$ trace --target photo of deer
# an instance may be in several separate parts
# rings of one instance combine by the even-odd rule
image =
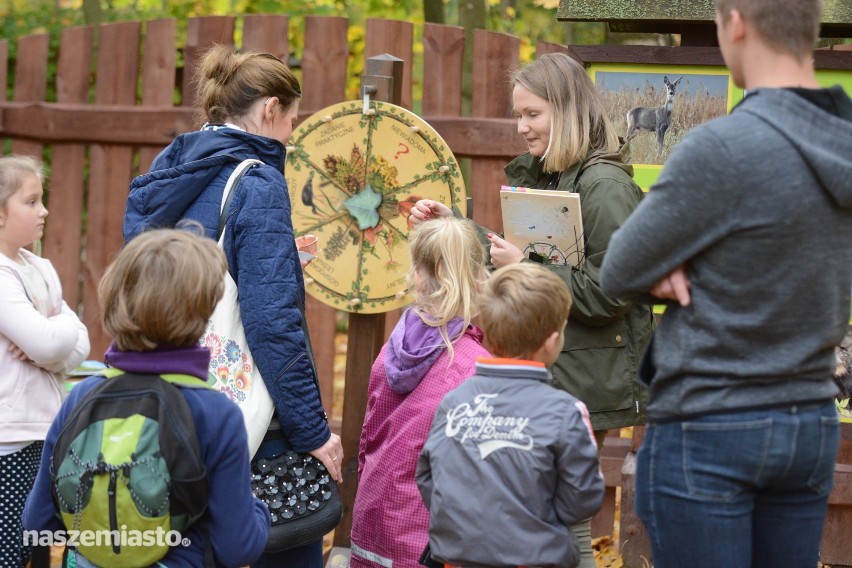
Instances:
[[[702,73],[689,73],[676,68],[666,72],[642,72],[596,71],[592,75],[608,115],[620,137],[624,139],[623,153],[631,164],[661,165],[674,147],[690,129],[697,125],[727,113],[730,107],[729,97],[731,92],[730,76],[726,74]]]

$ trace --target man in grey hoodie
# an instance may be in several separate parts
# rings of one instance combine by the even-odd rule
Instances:
[[[613,235],[602,267],[601,282],[604,292],[624,299],[670,300],[640,369],[640,378],[649,386],[648,427],[637,465],[635,505],[651,536],[654,564],[657,568],[706,567],[816,567],[838,443],[838,421],[832,398],[837,390],[832,380],[833,349],[845,335],[849,318],[852,275],[852,102],[840,87],[819,88],[811,55],[820,24],[821,0],[716,0],[718,41],[734,82],[749,93],[730,115],[695,128],[675,149],[656,184],[622,228]]]

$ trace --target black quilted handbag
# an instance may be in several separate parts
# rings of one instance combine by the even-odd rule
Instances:
[[[272,521],[265,552],[278,552],[305,545],[315,541],[334,529],[342,517],[342,506],[337,485],[321,462],[309,454],[301,454],[294,451],[289,451],[282,454],[256,460],[252,465],[252,488],[256,496],[266,503],[271,515]]]
[[[267,504],[271,517],[271,525],[264,552],[274,553],[306,545],[319,539],[333,530],[342,519],[342,504],[337,486],[324,465],[310,454],[288,451],[271,457],[254,459],[252,463],[252,488],[255,495]],[[278,420],[273,417],[263,441],[285,439]],[[300,301],[300,309],[302,313],[302,326],[308,336],[304,314],[304,308]],[[314,382],[319,393],[319,387],[314,369]]]

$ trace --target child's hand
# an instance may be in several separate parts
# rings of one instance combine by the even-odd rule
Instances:
[[[452,210],[444,204],[436,201],[423,199],[416,202],[411,211],[409,222],[412,226],[418,225],[424,221],[433,218],[447,218],[453,215]]]
[[[10,343],[9,350],[13,358],[26,362],[31,362],[30,358],[16,345],[14,343]]]
[[[299,253],[301,269],[303,269],[315,258],[318,253],[318,237],[312,234],[307,234],[295,238],[296,245]]]
[[[492,264],[497,268],[520,262],[524,257],[522,251],[514,245],[492,233],[488,233],[487,236],[491,244],[490,249],[490,253]]]

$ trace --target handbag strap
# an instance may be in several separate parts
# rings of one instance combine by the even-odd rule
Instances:
[[[238,185],[242,177],[249,168],[264,163],[256,159],[246,159],[238,164],[229,177],[223,192],[222,201],[220,207],[220,214],[216,236],[216,241],[220,242],[223,236],[229,210]]]

